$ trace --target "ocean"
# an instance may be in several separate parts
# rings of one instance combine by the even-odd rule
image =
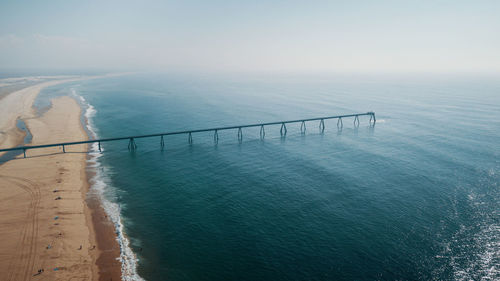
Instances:
[[[103,195],[105,209],[116,224],[122,251],[124,280],[483,280],[500,280],[500,80],[492,77],[336,75],[311,76],[273,75],[226,75],[136,74],[59,85],[44,89],[35,102],[41,113],[50,104],[48,99],[60,95],[73,95],[84,108],[82,122],[88,121],[87,131],[93,137],[104,138],[318,117],[375,111],[377,119],[375,126],[370,126],[368,116],[360,117],[360,127],[354,126],[352,118],[343,119],[343,129],[337,129],[337,120],[325,120],[325,132],[319,133],[318,122],[306,122],[306,134],[300,133],[300,123],[288,125],[286,137],[280,136],[280,126],[267,126],[264,140],[259,139],[259,128],[243,129],[243,142],[238,141],[237,130],[219,132],[219,143],[214,145],[213,133],[194,133],[191,146],[186,135],[165,137],[165,148],[161,150],[159,138],[137,139],[137,150],[129,152],[127,141],[103,143],[101,154],[93,145],[88,167],[98,172],[91,180],[92,191]]]

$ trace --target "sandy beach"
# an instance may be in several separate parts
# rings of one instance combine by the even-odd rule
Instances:
[[[3,280],[121,280],[121,265],[119,261],[119,247],[116,241],[113,226],[100,206],[98,198],[88,198],[87,193],[89,187],[86,166],[88,146],[82,145],[67,148],[64,154],[60,148],[51,148],[28,151],[28,158],[19,157],[0,165],[0,270]],[[53,99],[51,108],[42,116],[36,116],[32,106],[37,95],[42,88],[60,83],[74,81],[83,78],[71,78],[45,82],[11,93],[0,100],[0,147],[11,147],[20,144],[24,135],[15,125],[17,118],[24,120],[33,137],[32,145],[47,143],[88,139],[80,120],[81,109],[77,102],[69,96]]]

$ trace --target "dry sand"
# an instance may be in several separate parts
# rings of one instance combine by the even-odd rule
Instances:
[[[68,78],[68,76],[48,76],[43,78],[56,79],[39,83],[8,94],[0,99],[0,148],[6,148],[13,147],[22,144],[22,139],[25,134],[16,127],[16,120],[19,118],[24,120],[36,117],[36,112],[32,107],[35,99],[39,93],[43,88],[63,83],[99,78],[125,75],[129,73],[120,73],[116,74],[110,74],[98,76],[90,76],[74,77]],[[17,79],[34,81],[31,76],[26,78],[15,78]],[[0,156],[3,154],[1,151]]]
[[[56,85],[61,83],[82,80],[82,78],[72,78],[66,79],[49,81],[24,88],[18,91],[13,92],[2,98],[0,104],[0,147],[7,148],[19,145],[24,134],[16,126],[16,120],[19,118],[24,120],[35,117],[35,111],[32,107],[34,101],[40,90],[46,87]]]
[[[116,241],[113,227],[105,215],[96,198],[86,198],[88,187],[86,168],[87,145],[66,147],[66,153],[62,153],[62,148],[48,148],[27,151],[28,158],[18,158],[0,165],[0,280],[121,280],[121,263],[116,259],[119,255],[119,247]],[[36,117],[31,106],[40,89],[59,81],[51,81],[27,88],[7,96],[0,103],[0,129],[6,129],[8,133],[0,137],[0,147],[10,147],[7,143],[17,144],[20,140],[12,127],[18,117],[22,117],[33,136],[32,145],[40,144],[88,139],[80,121],[81,108],[71,97],[62,97],[53,100],[52,107],[42,117]],[[44,269],[43,273],[36,275],[39,269]]]

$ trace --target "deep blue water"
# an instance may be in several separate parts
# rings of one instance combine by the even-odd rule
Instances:
[[[74,92],[84,97],[98,111],[92,120],[100,138],[303,118],[372,111],[378,115],[375,127],[369,127],[368,117],[360,117],[360,127],[354,127],[351,119],[346,119],[342,130],[337,129],[336,120],[326,121],[326,131],[320,135],[317,122],[307,123],[307,134],[300,135],[299,124],[289,125],[286,138],[280,137],[279,126],[267,127],[265,139],[260,141],[258,128],[243,130],[243,142],[238,144],[237,131],[219,132],[219,144],[214,146],[212,133],[193,134],[193,145],[188,145],[187,136],[167,136],[165,151],[160,150],[159,139],[137,140],[138,151],[129,153],[126,141],[103,144],[104,152],[100,159],[109,183],[106,196],[120,206],[126,233],[139,260],[138,274],[147,280],[410,280],[423,279],[492,280],[500,278],[500,82],[490,78],[333,76],[315,77],[261,77],[165,75],[138,75],[87,81],[48,88],[41,94],[39,104],[44,106],[43,97]]]

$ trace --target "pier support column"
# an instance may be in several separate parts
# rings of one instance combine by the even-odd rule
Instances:
[[[164,137],[165,136],[161,135],[160,144],[161,150],[163,150],[165,145],[164,141]]]
[[[260,130],[260,136],[261,140],[263,140],[265,136],[265,134],[264,125],[261,125]]]
[[[358,115],[356,115],[354,121],[354,125],[355,127],[359,127],[359,123],[360,124]]]
[[[218,132],[216,129],[214,132],[214,144],[218,144],[219,137],[218,136]]]
[[[98,148],[99,152],[103,151],[101,149],[101,142],[98,142]]]
[[[188,143],[191,145],[193,143],[192,134],[193,133],[189,132],[188,137]]]
[[[133,151],[137,149],[137,146],[135,142],[134,138],[130,138],[129,140],[128,149]]]
[[[242,136],[243,138],[242,133],[242,129],[241,128],[242,127],[238,128],[238,139],[239,143],[242,143]]]
[[[342,117],[338,118],[338,120],[337,125],[338,129],[342,129],[343,125]]]
[[[285,123],[282,123],[282,125],[280,129],[280,132],[281,136],[286,136],[287,132],[287,129]]]
[[[321,119],[319,125],[319,131],[320,133],[324,133],[325,128],[324,119]]]
[[[301,134],[305,134],[306,130],[306,126],[305,121],[302,121],[300,129],[301,133]]]
[[[370,119],[369,121],[370,125],[374,125],[375,125],[376,121],[375,114],[372,112],[370,115]],[[372,123],[373,120],[373,124]]]

